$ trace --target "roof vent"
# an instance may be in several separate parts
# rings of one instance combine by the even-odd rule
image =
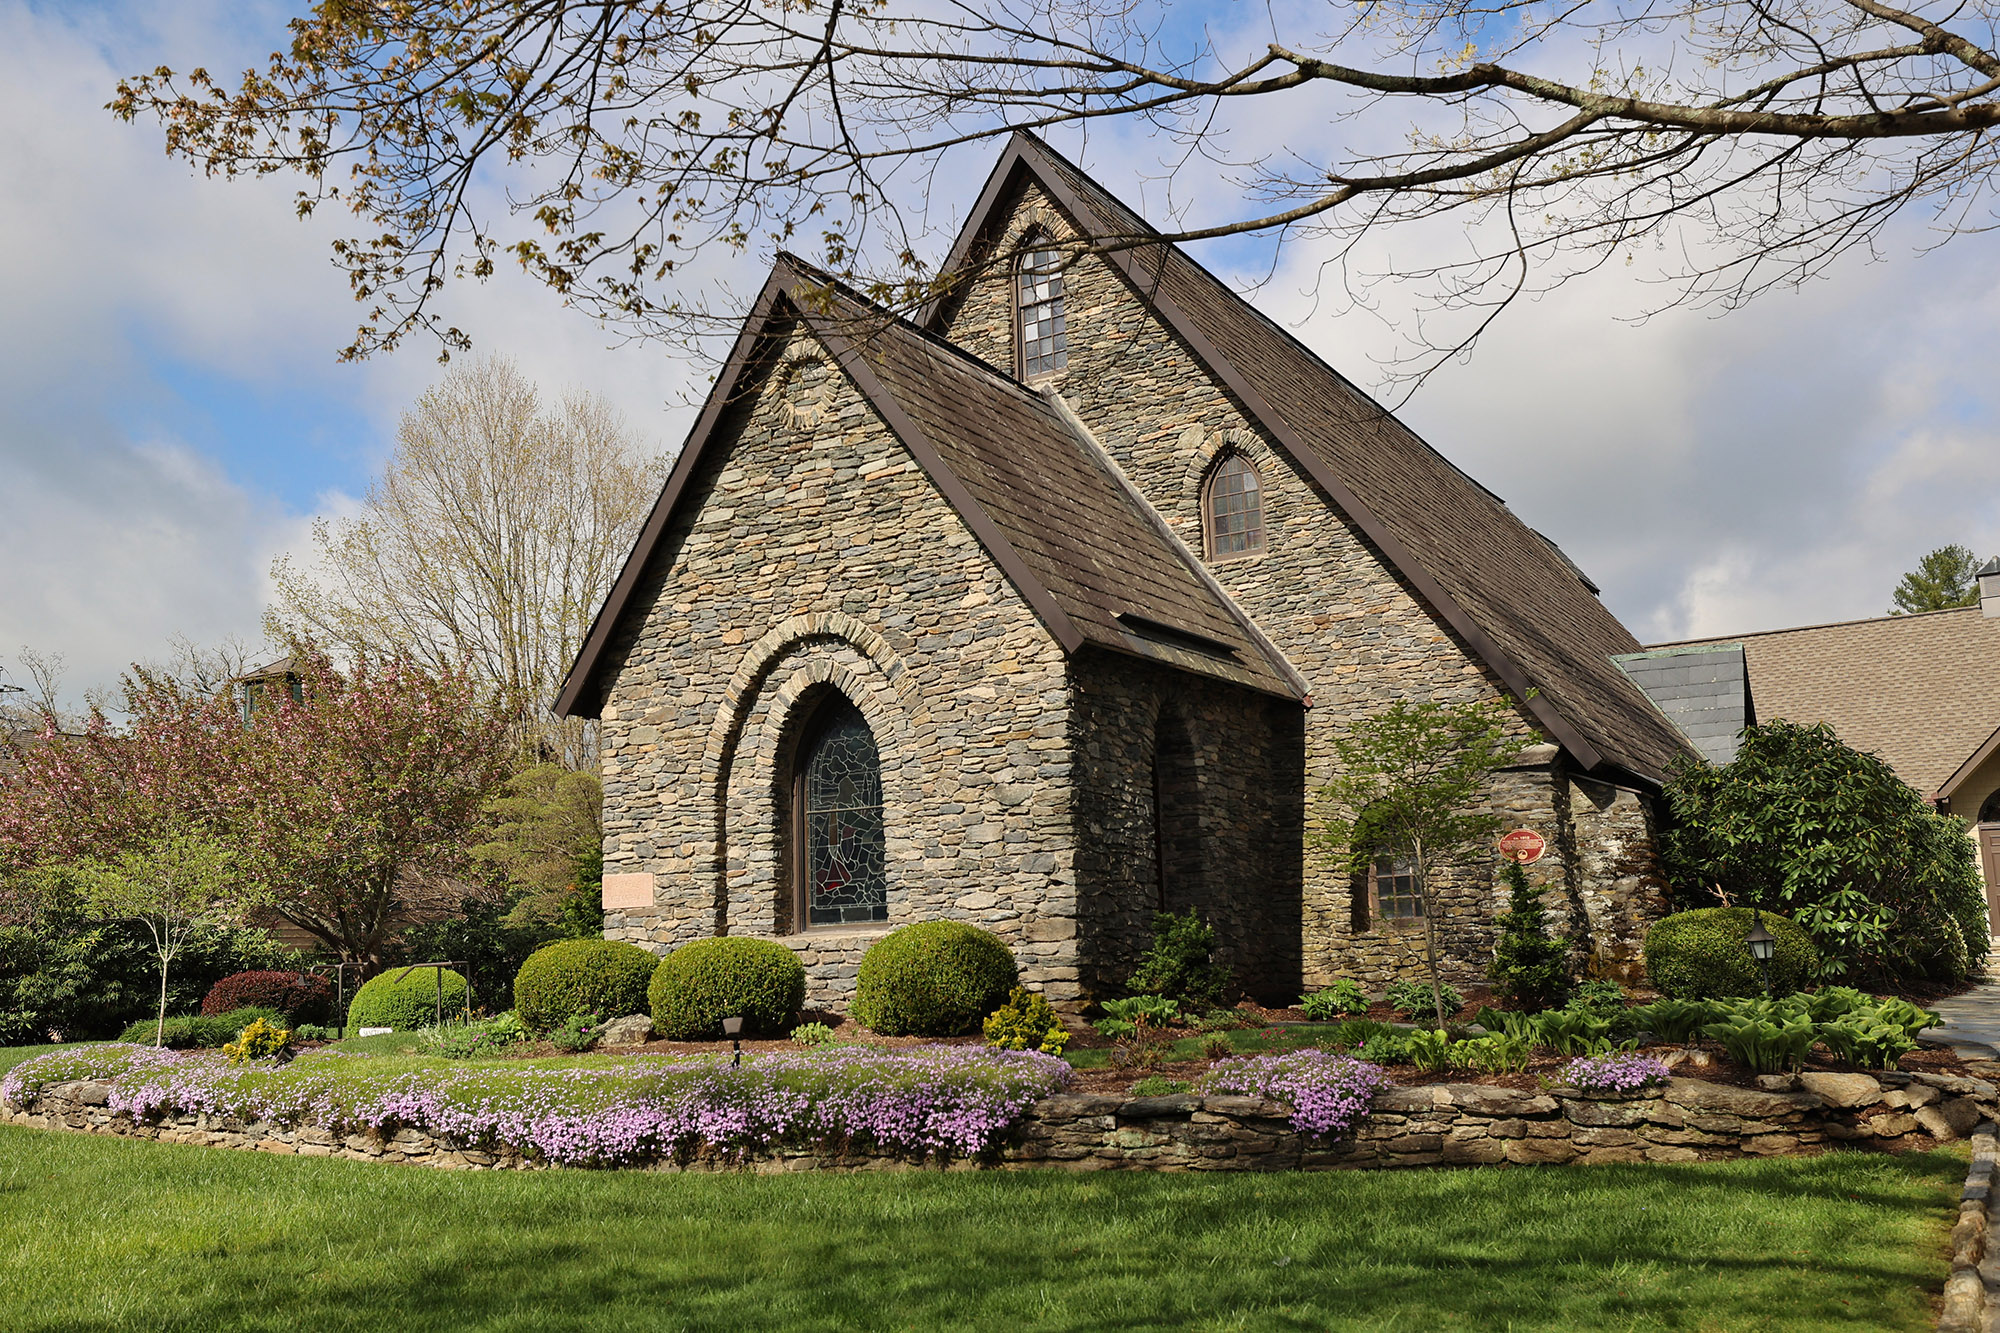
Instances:
[[[2000,618],[2000,557],[1995,557],[1977,571],[1983,616]]]

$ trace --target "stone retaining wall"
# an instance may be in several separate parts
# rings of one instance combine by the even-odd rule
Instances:
[[[1376,1096],[1373,1113],[1350,1141],[1317,1140],[1292,1128],[1284,1105],[1252,1098],[1190,1095],[1135,1099],[1126,1096],[1058,1095],[1037,1104],[1002,1147],[979,1160],[951,1163],[956,1169],[1056,1167],[1077,1170],[1262,1170],[1414,1167],[1442,1165],[1678,1162],[1814,1152],[1836,1143],[1895,1148],[1964,1137],[2000,1108],[2000,1089],[1983,1079],[1894,1073],[1771,1075],[1758,1090],[1678,1077],[1646,1096],[1586,1097],[1566,1091],[1528,1092],[1461,1083],[1395,1088]],[[346,1134],[311,1126],[292,1128],[194,1114],[139,1121],[108,1109],[109,1085],[84,1082],[57,1085],[25,1109],[0,1108],[4,1123],[286,1154],[409,1163],[460,1169],[534,1169],[542,1164],[513,1149],[452,1142],[414,1129]],[[742,1159],[716,1154],[650,1164],[651,1169],[782,1171],[911,1167],[919,1162],[889,1154],[785,1147]]]

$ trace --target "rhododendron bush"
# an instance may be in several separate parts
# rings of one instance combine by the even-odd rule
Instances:
[[[61,1051],[24,1062],[0,1081],[0,1099],[20,1107],[52,1084],[88,1078],[110,1084],[109,1108],[144,1119],[177,1113],[204,1113],[289,1126],[311,1124],[339,1131],[409,1127],[463,1144],[513,1147],[560,1165],[618,1165],[712,1149],[739,1152],[784,1144],[840,1146],[850,1141],[913,1154],[975,1155],[992,1146],[1038,1100],[1066,1086],[1071,1070],[1054,1056],[981,1047],[925,1046],[896,1051],[845,1046],[804,1053],[749,1053],[738,1068],[725,1056],[638,1056],[607,1065],[480,1065],[411,1069],[405,1062],[362,1058],[330,1050],[309,1053],[282,1067],[235,1067],[208,1053],[178,1053],[116,1044]]]

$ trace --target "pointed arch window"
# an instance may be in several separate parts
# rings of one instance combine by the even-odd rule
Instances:
[[[1064,307],[1064,284],[1060,253],[1050,245],[1046,234],[1031,234],[1016,261],[1016,283],[1020,373],[1024,379],[1065,369],[1067,362],[1066,321]]]
[[[1247,457],[1233,451],[1226,454],[1211,470],[1202,494],[1205,535],[1210,559],[1221,559],[1263,551],[1265,544],[1259,475]]]
[[[823,926],[887,920],[885,825],[879,750],[864,717],[848,699],[835,695],[815,713],[804,737],[795,771],[795,838],[802,916],[807,926]]]

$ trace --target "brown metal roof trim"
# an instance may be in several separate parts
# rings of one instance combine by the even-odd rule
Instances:
[[[1603,724],[1590,728],[1631,733],[1615,755],[1582,729],[1370,504],[1366,503],[1245,372],[1235,357],[1226,355],[1166,287],[1196,274],[1220,301],[1247,313],[1259,336],[1267,333],[1288,353],[1396,435],[1379,443],[1423,455],[1422,466],[1438,466],[1488,501],[1502,523],[1519,529],[1525,549],[1539,553],[1548,543],[1521,524],[1492,493],[1414,436],[1388,413],[1177,248],[1145,239],[1158,233],[1031,134],[1015,134],[990,177],[942,272],[953,272],[977,261],[979,249],[993,241],[1003,205],[1030,175],[1083,233],[1114,242],[1104,253],[1168,326],[1238,399],[1244,409],[1351,520],[1406,583],[1587,770],[1609,765],[1656,782],[1671,758],[1687,749],[1684,741],[1617,670],[1606,652],[1583,651],[1528,616],[1490,605],[1489,614],[1587,697],[1573,704],[1580,713],[1608,712]],[[1639,643],[1600,606],[1597,617],[1610,622],[1606,650],[1636,651]],[[940,327],[966,289],[963,285],[924,310],[929,327]],[[1559,577],[1583,581],[1558,553]],[[1084,188],[1102,198],[1084,198]]]
[[[782,262],[773,268],[718,375],[717,382],[691,430],[633,548],[583,642],[554,706],[558,716],[598,717],[602,697],[585,697],[600,661],[656,547],[664,535],[668,521],[723,413],[734,404],[744,373],[754,359],[760,343],[766,339],[779,301],[796,279]]]

